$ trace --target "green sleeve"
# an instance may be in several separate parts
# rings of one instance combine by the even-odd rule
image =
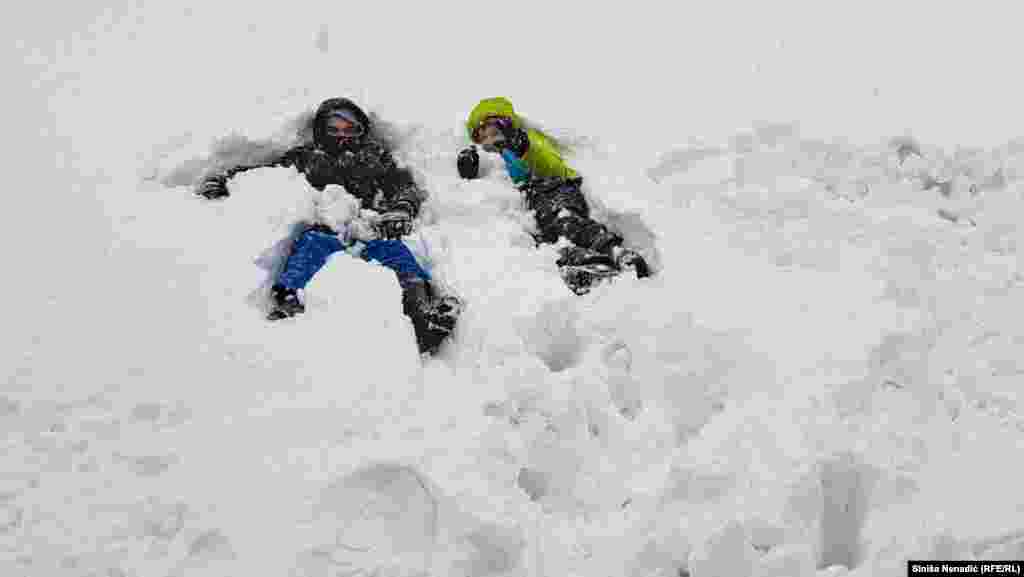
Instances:
[[[548,138],[537,130],[528,129],[529,148],[524,158],[534,176],[542,177],[552,177],[573,178],[577,176],[576,172],[565,163],[556,145]]]

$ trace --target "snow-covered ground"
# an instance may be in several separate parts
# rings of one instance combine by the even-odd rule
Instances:
[[[141,1],[99,5],[36,3],[6,23],[5,155],[9,175],[2,229],[7,267],[0,365],[0,575],[100,577],[196,576],[742,576],[895,575],[913,558],[1024,558],[1022,361],[1024,136],[1013,64],[1022,44],[1004,4],[940,7],[927,3],[719,3],[714,10],[631,4],[204,3],[196,6]],[[274,326],[263,320],[260,297],[291,228],[313,211],[313,193],[291,169],[262,169],[239,175],[224,203],[194,199],[190,182],[217,156],[281,140],[321,99],[348,95],[386,121],[398,153],[431,195],[412,246],[468,304],[454,343],[438,358],[421,362],[390,271],[337,255],[307,289],[308,314]],[[517,193],[488,157],[483,180],[458,180],[453,159],[465,140],[461,121],[480,98],[507,95],[525,115],[569,143],[598,213],[636,238],[652,233],[659,275],[643,281],[621,279],[582,298],[571,295],[558,277],[552,248],[533,248]]]

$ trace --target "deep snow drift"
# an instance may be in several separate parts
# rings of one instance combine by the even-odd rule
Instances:
[[[684,15],[594,9],[595,24],[558,40],[595,51],[579,55],[572,84],[542,66],[529,84],[502,72],[503,61],[464,46],[478,22],[464,13],[401,7],[404,16],[356,10],[372,27],[345,27],[351,7],[169,7],[138,4],[48,18],[28,16],[17,32],[24,106],[11,123],[25,173],[5,222],[12,272],[0,401],[0,574],[37,576],[268,575],[662,576],[902,574],[906,558],[1024,558],[1024,499],[1019,490],[1024,421],[1020,397],[1024,335],[1020,326],[1024,144],[947,120],[938,101],[964,96],[955,82],[945,94],[907,89],[931,70],[874,58],[905,43],[879,32],[875,54],[827,26],[772,31],[783,16],[687,15],[691,35],[652,35],[629,50],[608,48],[608,36],[638,22],[658,30]],[[295,224],[311,216],[318,196],[291,169],[262,169],[239,175],[226,202],[200,202],[189,184],[210,163],[285,143],[319,99],[349,95],[386,121],[383,128],[431,196],[411,245],[439,278],[469,303],[454,342],[439,358],[420,362],[391,271],[342,255],[336,256],[306,290],[308,314],[276,326],[263,321],[260,296]],[[580,299],[558,279],[552,247],[533,248],[517,193],[490,157],[478,182],[459,181],[453,161],[464,140],[460,121],[478,98],[506,93],[519,109],[568,144],[598,213],[648,247],[661,272],[644,282],[622,278]],[[904,93],[857,120],[847,118],[860,84]],[[822,83],[809,90],[800,70],[810,47],[820,49]],[[621,65],[641,57],[687,77],[683,83]],[[709,57],[716,23],[745,47]],[[869,61],[878,71],[851,80],[846,64]],[[901,116],[899,104],[927,94],[934,100]],[[739,63],[756,69],[723,83],[721,73]],[[898,30],[898,16],[917,16],[902,4],[881,31]],[[921,41],[922,53],[950,62],[943,48]],[[1009,41],[993,32],[978,41],[992,50]],[[954,52],[982,75],[992,64]],[[801,118],[801,125],[750,122],[761,118]],[[356,47],[372,47],[377,58],[350,58]],[[545,27],[567,15],[550,6]],[[839,48],[820,48],[830,29]],[[995,107],[1013,95],[994,89]],[[387,22],[394,36],[374,35]],[[532,44],[521,57],[541,57]]]

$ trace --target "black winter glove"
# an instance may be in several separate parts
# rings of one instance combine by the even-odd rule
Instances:
[[[412,220],[410,216],[407,212],[400,210],[394,210],[381,215],[377,224],[378,232],[383,238],[391,240],[400,239],[412,232]]]
[[[227,177],[222,174],[215,174],[204,177],[196,189],[195,194],[203,197],[207,199],[216,199],[228,197],[229,193],[227,187]]]
[[[503,138],[495,142],[493,146],[499,152],[505,149],[509,150],[514,153],[516,157],[523,158],[529,149],[529,139],[528,134],[524,129],[509,128],[503,132]]]
[[[458,154],[457,165],[458,171],[460,176],[465,179],[474,179],[478,177],[479,173],[479,167],[480,159],[475,146],[463,150]]]

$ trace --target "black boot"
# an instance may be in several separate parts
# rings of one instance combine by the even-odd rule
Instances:
[[[621,270],[633,270],[638,278],[645,278],[651,275],[650,269],[645,259],[638,253],[630,249],[624,249],[620,247],[614,247],[611,251],[617,267]]]
[[[269,320],[274,321],[292,317],[297,314],[305,312],[305,306],[300,300],[296,290],[285,287],[281,285],[274,285],[271,290],[273,302],[273,308],[266,318]]]
[[[446,340],[450,338],[455,328],[458,318],[462,311],[463,303],[458,298],[449,295],[433,299],[426,304],[420,313],[420,322],[417,340],[421,353],[434,354]]]
[[[588,293],[594,285],[604,279],[615,276],[620,272],[614,261],[608,254],[593,250],[575,246],[568,246],[560,250],[560,257],[556,262],[560,269],[561,277],[571,291],[578,295],[582,295]]]
[[[458,298],[450,295],[437,297],[433,296],[430,285],[426,283],[417,283],[406,288],[403,297],[403,307],[406,314],[412,321],[420,353],[435,353],[444,341],[449,338],[455,327],[458,316],[462,313],[463,304]]]
[[[446,336],[454,330],[457,319],[462,310],[462,302],[456,297],[450,295],[446,295],[435,299],[429,304],[424,312],[424,317],[427,321],[428,328],[435,331],[444,332]]]

